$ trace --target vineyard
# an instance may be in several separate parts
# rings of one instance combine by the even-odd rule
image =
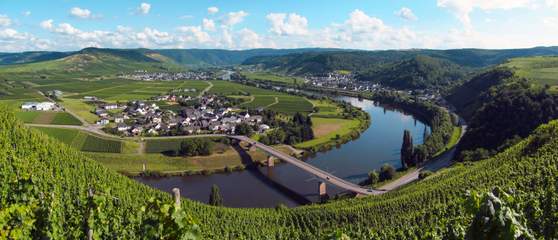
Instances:
[[[324,239],[332,234],[342,232],[355,239],[372,239],[435,238],[452,235],[463,236],[474,217],[467,213],[464,202],[467,191],[474,190],[484,192],[498,186],[512,194],[517,200],[511,207],[521,215],[520,219],[534,237],[550,239],[558,237],[558,181],[558,151],[555,147],[558,143],[558,122],[553,122],[540,128],[530,137],[493,158],[469,164],[461,164],[433,175],[419,182],[380,196],[334,201],[328,204],[308,206],[291,209],[239,209],[212,207],[183,199],[181,208],[172,207],[172,199],[169,195],[149,188],[109,170],[79,153],[36,131],[27,129],[6,109],[2,108],[0,112],[0,146],[4,151],[0,152],[0,228],[3,235],[20,234],[29,238],[72,239],[85,239],[90,229],[94,239],[148,239],[152,238],[172,239],[180,235],[193,237],[199,232],[202,239],[257,239],[265,236],[269,239]]]

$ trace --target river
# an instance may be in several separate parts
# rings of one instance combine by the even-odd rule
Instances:
[[[218,185],[225,206],[234,207],[275,207],[280,204],[293,207],[310,202],[318,202],[318,179],[287,163],[277,164],[272,168],[263,167],[237,172],[207,175],[154,178],[140,177],[135,179],[149,186],[169,192],[175,187],[179,188],[184,197],[198,201],[207,202],[212,184]],[[360,100],[349,97],[339,97],[340,100],[347,101],[369,113],[371,117],[371,126],[363,132],[359,138],[326,152],[318,153],[305,161],[309,163],[344,179],[357,183],[365,179],[369,170],[378,169],[384,164],[388,163],[397,168],[400,167],[400,150],[402,142],[403,130],[407,129],[411,131],[414,143],[418,144],[422,143],[424,131],[429,131],[429,127],[425,124],[408,114],[376,104],[369,100]],[[327,192],[332,197],[344,191],[332,185],[327,185]]]

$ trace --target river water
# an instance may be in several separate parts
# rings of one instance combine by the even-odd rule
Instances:
[[[218,185],[225,206],[234,207],[274,207],[280,204],[292,207],[311,202],[318,202],[318,179],[288,163],[276,164],[273,168],[263,167],[236,172],[208,175],[155,178],[138,177],[136,180],[152,187],[169,192],[175,187],[180,188],[182,195],[187,198],[207,203],[212,184]],[[424,131],[429,131],[429,127],[411,115],[380,105],[368,100],[360,100],[349,97],[340,97],[339,100],[347,101],[369,113],[371,117],[371,126],[363,132],[359,138],[326,152],[318,153],[305,161],[311,164],[344,179],[357,183],[365,179],[369,171],[373,169],[379,169],[383,164],[388,163],[399,169],[400,165],[399,155],[402,142],[403,130],[407,129],[411,131],[415,145],[422,143]],[[332,185],[327,185],[327,192],[332,197],[344,191]]]

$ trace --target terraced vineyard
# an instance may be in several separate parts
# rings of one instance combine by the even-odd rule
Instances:
[[[451,230],[461,235],[460,226],[466,228],[474,216],[465,213],[463,201],[467,190],[486,191],[498,185],[504,189],[513,189],[515,198],[520,200],[528,196],[531,202],[520,201],[513,209],[525,215],[526,225],[531,227],[533,235],[549,239],[558,237],[556,215],[550,214],[558,211],[557,183],[558,167],[558,150],[554,147],[558,142],[558,121],[539,128],[533,136],[491,159],[467,165],[460,165],[436,174],[420,182],[408,186],[398,191],[380,196],[338,201],[329,204],[288,209],[235,209],[210,207],[184,199],[182,207],[199,224],[202,236],[209,239],[252,238],[267,236],[273,239],[321,239],[336,231],[343,232],[356,239],[371,238],[389,239],[447,235]],[[37,211],[45,212],[51,220],[42,225],[36,225],[37,230],[27,234],[47,234],[61,238],[85,238],[82,216],[88,218],[88,227],[102,238],[117,236],[133,239],[140,238],[148,223],[139,208],[148,204],[148,199],[154,197],[164,202],[171,202],[170,196],[144,186],[108,170],[79,153],[24,127],[4,108],[0,115],[0,143],[6,151],[0,152],[0,178],[2,185],[0,205],[4,212],[16,206],[24,207],[28,214],[21,216],[28,220],[43,221],[47,219],[33,213]],[[90,213],[87,194],[88,189],[92,189],[103,205],[101,212]],[[15,191],[13,183],[19,185],[32,181],[36,187],[25,191],[28,200],[13,197],[24,193]],[[40,202],[32,200],[47,192],[52,196]],[[540,215],[529,214],[533,207],[541,210]],[[106,222],[102,225],[92,224],[100,221]]]
[[[37,129],[58,140],[76,149],[87,152],[114,153],[118,153],[122,152],[123,142],[115,139],[109,139],[92,135],[79,130],[73,129],[58,128],[44,127],[38,127]]]
[[[290,95],[283,93],[265,89],[253,87],[231,82],[219,81],[213,81],[214,86],[211,88],[210,93],[226,95],[250,95],[254,100],[246,102],[240,106],[252,109],[259,108],[267,108],[278,112],[290,114],[297,112],[306,112],[308,113],[312,111],[312,105],[308,100],[303,97]]]

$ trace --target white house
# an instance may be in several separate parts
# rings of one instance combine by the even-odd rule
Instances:
[[[114,119],[114,122],[117,123],[123,123],[124,122],[124,118],[120,116],[116,116]]]
[[[36,102],[27,102],[21,105],[21,109],[26,110],[31,110],[35,109],[35,107],[39,104]]]
[[[121,131],[126,131],[130,129],[130,127],[124,124],[119,124],[118,123],[117,130],[123,132]]]
[[[270,129],[270,126],[269,126],[265,124],[261,124],[259,127],[259,130],[262,132],[264,132]]]
[[[97,120],[97,125],[105,125],[109,124],[110,121],[107,119],[102,119],[98,121]]]
[[[55,108],[56,104],[52,102],[43,102],[39,103],[35,102],[27,102],[22,105],[21,108],[25,110],[30,110],[47,111],[52,110]]]
[[[117,109],[118,107],[118,105],[116,104],[108,104],[104,106],[105,111],[106,110],[110,110]]]

